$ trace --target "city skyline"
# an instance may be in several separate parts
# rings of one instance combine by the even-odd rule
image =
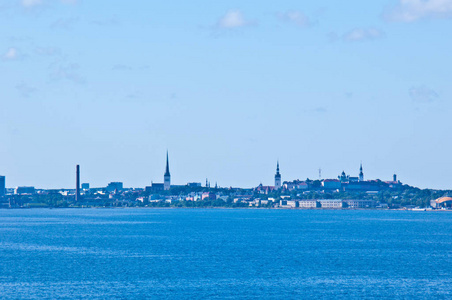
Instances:
[[[335,181],[342,182],[346,181],[357,182],[362,182],[379,180],[383,182],[399,182],[398,179],[397,174],[394,173],[391,180],[384,178],[377,178],[369,179],[364,177],[363,166],[361,161],[359,168],[359,173],[357,176],[353,176],[353,172],[347,174],[344,170],[336,177],[325,178],[321,174],[321,169],[318,169],[319,173],[317,178],[308,178],[304,179],[296,178],[289,178],[283,179],[282,175],[280,172],[280,167],[279,160],[277,160],[276,168],[276,172],[274,176],[274,189],[277,190],[284,188],[285,184],[299,181],[304,182],[305,180],[309,180],[313,181],[318,180],[322,182],[326,180],[329,181]],[[146,185],[145,188],[152,188],[155,186],[161,186],[162,190],[170,190],[171,186],[180,186],[189,185],[193,183],[197,183],[202,187],[202,181],[188,181],[184,183],[171,184],[171,178],[169,164],[169,154],[167,149],[166,156],[166,165],[163,177],[163,183],[158,183],[153,178],[150,182],[150,185]],[[94,187],[89,179],[82,181],[81,180],[80,164],[76,164],[75,181],[75,189],[76,201],[80,195],[81,185],[86,185]],[[262,186],[262,181],[257,185],[249,187],[247,186],[220,186],[216,180],[215,182],[215,188],[229,188],[227,187],[236,188],[253,189],[257,186]],[[5,185],[5,180],[6,176],[0,176],[0,187],[12,189],[14,187]],[[123,187],[123,180],[117,181],[109,181],[108,185],[119,183]],[[205,187],[211,187],[209,178],[207,176]],[[34,185],[16,185],[15,188],[20,187],[35,187]],[[128,186],[128,188],[144,188],[137,186]],[[70,189],[70,187],[59,187],[62,189]],[[37,188],[47,189],[42,187],[41,187],[36,187]],[[94,186],[100,188],[104,186]],[[264,185],[269,186],[273,185]]]
[[[452,235],[447,229],[452,222],[452,163],[449,119],[452,112],[452,39],[452,0],[348,0],[212,1],[0,0],[0,253],[0,299],[204,299],[315,299],[446,298],[451,295]]]
[[[335,178],[340,171],[355,174],[360,161],[364,162],[368,178],[389,180],[395,172],[403,182],[422,188],[450,189],[452,180],[448,120],[452,111],[451,62],[449,55],[452,44],[447,38],[451,28],[452,1],[380,0],[370,3],[359,1],[336,2],[324,0],[308,3],[293,0],[251,2],[235,1],[208,3],[201,1],[162,3],[135,1],[111,5],[109,1],[13,0],[0,2],[0,69],[2,73],[0,105],[0,174],[6,176],[8,186],[31,185],[46,188],[73,187],[73,165],[81,164],[84,174],[94,186],[103,186],[118,179],[128,186],[145,186],[154,178],[160,181],[166,149],[170,149],[172,161],[172,183],[203,182],[207,177],[223,186],[252,186],[274,183],[274,162],[279,159],[286,179],[317,178],[320,167],[324,178]]]
[[[322,175],[322,168],[317,169],[318,175],[317,177],[302,177],[284,178],[280,172],[279,158],[276,162],[276,173],[273,177],[273,185],[277,189],[281,188],[283,183],[300,180],[302,181],[307,180],[327,180],[339,178],[345,174],[360,181],[375,180],[380,180],[384,182],[389,181],[393,178],[398,178],[396,173],[394,173],[390,176],[380,178],[378,177],[364,180],[363,165],[362,161],[360,162],[358,172],[357,170],[356,175],[354,171],[345,171],[345,169],[338,173],[339,176],[326,177]],[[164,190],[168,190],[171,185],[171,177],[169,169],[169,153],[167,149],[166,154],[166,166],[161,185],[164,186]],[[76,181],[76,187],[80,187],[81,183],[93,184],[88,178],[82,182],[80,178],[80,164],[76,164],[76,174],[74,178]],[[222,185],[222,187],[226,187],[243,188],[247,189],[254,188],[258,185],[262,185],[263,182],[267,183],[269,182],[260,180],[259,183],[251,186],[235,185],[236,186],[228,185]],[[125,182],[123,179],[117,178],[115,179],[104,179],[105,185],[94,184],[94,186],[100,187],[108,185],[105,183],[120,182]],[[177,185],[184,185],[193,182],[203,183],[203,180],[197,180],[189,179],[184,182],[177,182]],[[34,184],[21,184],[9,186],[6,184],[6,188],[31,186],[35,187]],[[67,189],[68,187],[59,186],[61,187],[39,187],[45,189]],[[210,176],[205,176],[206,185],[208,181],[210,186]],[[128,184],[129,188],[140,188],[143,186],[136,186]],[[157,182],[154,177],[150,181],[151,185]],[[4,183],[6,175],[0,175],[2,178]],[[406,182],[404,183],[415,187],[419,187]],[[216,185],[220,186],[217,180],[215,180]],[[447,188],[443,189],[436,189],[439,190],[447,190]],[[149,187],[149,184],[144,185]],[[266,186],[272,186],[270,184]]]

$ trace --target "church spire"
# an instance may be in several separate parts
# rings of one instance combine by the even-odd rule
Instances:
[[[279,168],[279,159],[277,162],[277,167],[275,177],[275,189],[278,190],[281,188],[281,176]]]
[[[168,176],[170,175],[169,166],[169,162],[168,151],[167,151],[166,166],[165,176],[168,175]]]
[[[361,161],[360,166],[359,181],[364,181],[364,177],[362,163]]]
[[[170,190],[171,184],[171,177],[169,169],[169,161],[168,152],[167,150],[166,166],[166,170],[164,176],[164,190]]]

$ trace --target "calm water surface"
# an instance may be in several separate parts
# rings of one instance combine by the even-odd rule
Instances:
[[[351,298],[452,299],[452,213],[442,212],[366,211],[299,210],[153,209],[33,209],[29,210],[0,210],[0,298],[27,299],[83,298],[98,299],[154,298],[161,299],[238,298],[281,298],[298,299],[315,298],[346,299]]]

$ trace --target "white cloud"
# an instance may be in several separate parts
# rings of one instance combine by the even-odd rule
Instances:
[[[220,19],[217,24],[218,27],[224,29],[231,29],[243,27],[251,24],[251,22],[247,21],[244,17],[241,11],[237,10],[230,10],[221,18]]]
[[[3,58],[5,60],[17,60],[20,56],[20,54],[17,48],[12,47],[8,49],[6,53],[4,53]]]
[[[452,0],[399,0],[399,2],[396,6],[389,9],[384,13],[384,18],[389,21],[412,22],[420,19],[431,18],[447,18],[452,17]]]
[[[277,16],[279,19],[288,22],[290,22],[298,26],[303,27],[309,26],[311,23],[309,19],[303,12],[299,11],[287,11],[289,12],[282,13],[278,13]]]
[[[365,29],[367,28],[356,28],[343,35],[343,40],[346,41],[350,42],[359,41],[370,40],[380,38],[384,36],[383,32],[377,29],[373,28]]]
[[[31,8],[42,4],[42,0],[22,0],[21,3],[23,7],[27,8]]]
[[[409,94],[411,98],[414,102],[422,103],[426,103],[435,101],[439,96],[436,91],[432,89],[425,86],[416,86],[418,87],[413,87],[409,89]]]

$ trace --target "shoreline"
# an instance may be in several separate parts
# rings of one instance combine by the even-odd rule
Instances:
[[[195,210],[199,209],[222,210],[283,210],[306,211],[401,211],[424,212],[452,212],[452,209],[432,209],[418,210],[398,208],[397,209],[379,208],[290,208],[258,207],[13,207],[11,208],[0,208],[0,210],[28,210],[43,209],[50,210],[57,209],[55,210],[66,209],[102,209],[106,210],[121,209],[162,209],[166,210],[179,209]]]

